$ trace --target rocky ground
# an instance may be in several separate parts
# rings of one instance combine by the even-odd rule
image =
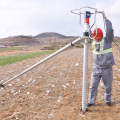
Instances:
[[[21,76],[6,84],[4,88],[0,88],[0,120],[44,120],[91,120],[116,120],[120,119],[120,54],[117,47],[113,47],[113,51],[115,59],[116,65],[113,67],[114,77],[112,93],[112,107],[107,106],[104,100],[104,93],[105,89],[102,80],[101,81],[98,89],[98,93],[95,105],[87,109],[87,110],[84,114],[81,110],[82,98],[82,93],[83,59],[83,48],[70,48],[40,65],[28,72]],[[0,79],[2,83],[8,80],[19,73],[33,65],[47,56],[45,55],[40,57],[26,60],[14,63],[0,68]],[[89,55],[88,60],[89,64],[88,69],[88,94],[89,92],[90,78],[92,71],[93,64],[92,59],[92,51],[89,47]]]

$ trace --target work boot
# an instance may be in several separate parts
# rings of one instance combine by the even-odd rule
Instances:
[[[87,107],[93,106],[95,104],[91,104],[89,103],[88,102]]]
[[[107,105],[110,106],[111,106],[111,102],[107,102]]]

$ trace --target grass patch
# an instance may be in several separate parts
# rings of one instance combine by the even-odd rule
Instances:
[[[26,48],[24,47],[12,47],[10,48],[4,48],[0,49],[1,50],[18,50]]]
[[[83,47],[83,44],[77,44],[73,45],[76,47]]]
[[[12,63],[24,60],[29,59],[36,57],[40,57],[42,55],[51,54],[57,50],[51,50],[49,51],[40,52],[32,53],[25,54],[10,56],[3,56],[5,57],[1,56],[0,59],[0,66],[4,66],[9,64],[13,64]]]

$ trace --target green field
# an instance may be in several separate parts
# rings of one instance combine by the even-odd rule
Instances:
[[[26,48],[24,47],[12,47],[10,48],[4,48],[0,49],[0,50],[4,51],[2,50],[18,50]]]
[[[76,47],[83,47],[83,44],[77,44],[73,45]]]
[[[12,63],[24,60],[29,59],[36,57],[40,57],[42,55],[51,54],[57,50],[51,50],[49,51],[40,52],[32,53],[25,54],[10,56],[0,56],[0,66],[4,66],[9,64],[13,64]]]

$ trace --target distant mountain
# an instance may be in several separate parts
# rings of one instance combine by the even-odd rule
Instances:
[[[66,36],[58,33],[52,32],[44,32],[46,33],[42,33],[32,37],[35,38],[45,38],[50,37],[63,38],[63,39],[68,38],[73,38],[77,36]]]
[[[20,46],[29,45],[27,46],[42,44],[54,44],[52,43],[57,44],[65,44],[70,42],[76,39],[78,37],[76,36],[66,36],[58,33],[52,32],[44,32],[46,33],[42,33],[35,36],[27,36],[23,35],[11,36],[6,38],[0,39],[0,45],[9,46]]]
[[[27,45],[35,45],[39,44],[39,41],[34,38],[30,36],[27,36],[22,35],[18,36],[14,36],[1,39],[0,42],[1,45],[10,46],[21,46],[24,45],[22,46]]]

